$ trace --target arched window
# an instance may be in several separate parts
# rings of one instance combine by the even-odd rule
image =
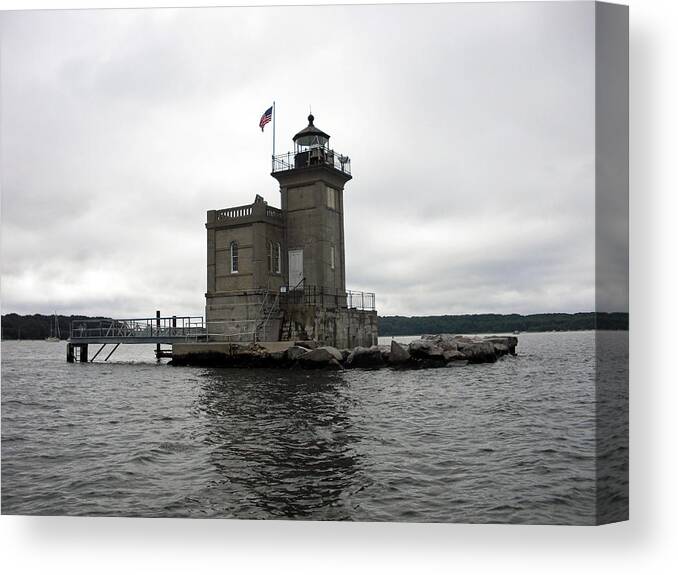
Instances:
[[[232,241],[230,244],[230,259],[231,273],[238,273],[238,245],[236,241]]]

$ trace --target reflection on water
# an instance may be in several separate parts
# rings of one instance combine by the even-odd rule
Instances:
[[[2,342],[2,511],[6,514],[30,514],[329,519],[384,521],[497,522],[590,524],[596,522],[596,502],[609,514],[628,502],[626,390],[618,387],[605,404],[597,394],[594,332],[521,334],[517,357],[506,357],[494,364],[417,371],[357,370],[334,372],[176,368],[154,362],[152,346],[131,346],[116,353],[117,363],[65,364],[63,345],[40,342]],[[608,415],[601,429],[612,430],[607,443],[595,434],[596,416]],[[625,351],[609,352],[611,375]],[[604,456],[596,466],[596,449]],[[618,337],[607,340],[616,349]],[[603,488],[596,491],[597,475]]]
[[[353,433],[348,414],[351,400],[344,391],[346,385],[340,374],[320,372],[269,371],[266,384],[262,384],[261,373],[239,370],[215,370],[205,375],[207,379],[199,398],[199,408],[207,415],[206,440],[212,448],[210,458],[220,477],[217,483],[230,493],[235,504],[232,510],[233,516],[278,517],[310,517],[328,519],[351,519],[350,511],[344,508],[344,495],[350,491],[360,459],[352,447],[359,440]]]

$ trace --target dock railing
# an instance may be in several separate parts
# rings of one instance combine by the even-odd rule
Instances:
[[[71,322],[69,342],[78,343],[169,343],[178,342],[201,341],[206,338],[206,331],[203,317],[197,316],[170,316],[162,317],[98,320],[76,320]]]

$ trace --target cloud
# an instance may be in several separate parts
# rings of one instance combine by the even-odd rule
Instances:
[[[594,55],[592,7],[584,3],[520,4],[351,6],[161,10],[110,10],[2,13],[0,78],[2,190],[2,311],[148,315],[159,308],[168,313],[203,313],[205,282],[205,211],[251,202],[257,192],[279,206],[276,184],[270,176],[270,130],[262,135],[257,126],[259,116],[274,98],[277,103],[278,152],[291,147],[291,135],[304,126],[309,104],[337,150],[351,155],[354,175],[344,194],[348,287],[377,292],[380,313],[405,315],[439,313],[577,311],[594,308]]]

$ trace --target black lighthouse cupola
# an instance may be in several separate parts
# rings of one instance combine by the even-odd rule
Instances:
[[[308,114],[308,125],[293,136],[294,148],[293,152],[274,157],[273,164],[273,172],[312,167],[323,166],[333,168],[341,172],[350,179],[350,161],[348,157],[337,153],[329,147],[330,135],[315,126],[313,114]]]
[[[295,146],[295,154],[307,152],[313,149],[320,149],[329,150],[329,140],[330,136],[318,128],[314,124],[314,117],[311,113],[308,117],[308,126],[297,133],[293,138]]]

